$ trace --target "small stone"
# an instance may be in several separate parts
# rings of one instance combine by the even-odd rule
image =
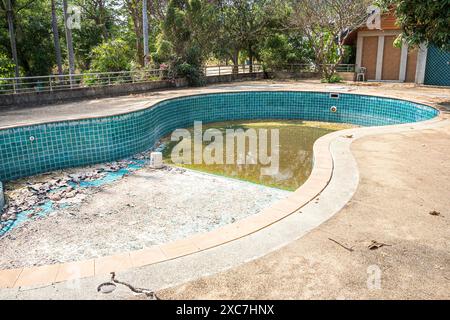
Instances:
[[[72,198],[76,196],[77,192],[74,190],[69,192],[68,191],[65,195],[65,198]]]
[[[49,195],[49,199],[53,201],[60,201],[62,198],[60,194],[59,193],[56,193]]]

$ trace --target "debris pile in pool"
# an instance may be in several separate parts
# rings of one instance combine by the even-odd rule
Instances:
[[[55,210],[65,208],[79,204],[83,201],[87,194],[92,193],[97,189],[103,185],[118,180],[127,175],[149,164],[150,154],[153,151],[160,151],[164,148],[164,144],[159,144],[153,149],[137,154],[130,158],[117,161],[80,168],[61,170],[57,171],[17,180],[6,184],[5,189],[6,205],[0,215],[0,238],[13,228],[28,220],[45,216]]]

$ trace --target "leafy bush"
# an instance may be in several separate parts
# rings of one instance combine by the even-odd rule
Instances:
[[[203,74],[201,70],[198,66],[193,65],[186,62],[177,65],[176,68],[176,73],[179,77],[183,77],[187,79],[188,83],[192,86],[200,86],[204,85],[204,81]]]
[[[130,70],[131,64],[133,60],[133,51],[127,42],[119,38],[105,42],[92,49],[91,54],[91,65],[90,72],[112,72]]]
[[[190,86],[201,86],[205,84],[200,49],[195,46],[191,46],[186,49],[184,56],[177,56],[170,51],[163,54],[159,54],[162,50],[158,49],[157,53],[152,58],[161,71],[162,78],[173,80],[177,78],[186,78]],[[159,43],[167,48],[172,48],[171,43],[165,40]]]
[[[398,41],[405,40],[411,46],[418,46],[422,43],[431,43],[443,50],[450,50],[449,16],[450,8],[450,2],[446,0],[378,0],[376,2],[383,10],[388,11],[393,7],[397,18],[396,24],[403,30]]]
[[[201,86],[205,84],[203,71],[202,64],[201,51],[199,47],[192,45],[186,51],[184,59],[179,59],[175,66],[176,74],[181,77],[185,77],[191,86]]]
[[[167,61],[169,61],[173,55],[173,47],[172,43],[159,37],[156,45],[157,49],[155,53],[152,54],[152,60],[157,63],[161,63]]]
[[[342,77],[335,73],[336,74],[333,74],[327,78],[325,78],[321,79],[321,82],[324,83],[338,83],[342,81]]]
[[[4,53],[0,53],[0,78],[8,78],[13,77],[15,76],[14,71],[15,65],[11,59],[5,54]]]
[[[153,64],[149,64],[146,66],[142,66],[136,62],[132,62],[131,65],[130,70],[133,74],[134,80],[137,81],[151,81],[160,80],[165,77],[164,72],[164,65],[162,64],[159,66]],[[156,69],[160,69],[160,72],[155,72],[154,70]]]
[[[15,65],[11,59],[5,54],[4,53],[0,53],[0,78],[10,78],[15,77],[15,70],[14,72]],[[0,80],[0,90],[9,90],[13,88],[7,84],[10,82]]]
[[[314,54],[311,49],[301,35],[292,33],[294,34],[274,34],[268,37],[261,48],[260,55],[263,65],[265,69],[274,69],[281,68],[285,65],[290,64],[297,64],[308,63],[314,59]]]

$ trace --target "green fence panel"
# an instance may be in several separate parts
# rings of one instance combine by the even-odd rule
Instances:
[[[428,49],[425,76],[424,83],[428,85],[446,86],[450,86],[450,52],[446,52],[437,48],[434,46],[430,46]]]

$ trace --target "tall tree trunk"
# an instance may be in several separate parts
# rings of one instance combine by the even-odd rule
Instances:
[[[232,74],[238,74],[239,72],[239,50],[237,49],[236,48],[233,52],[232,58],[233,64]]]
[[[55,0],[51,0],[52,21],[53,40],[54,40],[55,53],[58,70],[58,74],[61,75],[63,74],[62,65],[62,61],[60,45],[59,34],[57,22],[57,18],[55,6]]]
[[[149,63],[149,44],[148,23],[148,19],[147,4],[147,0],[143,0],[142,14],[143,18],[143,48],[144,58],[143,56],[144,61],[144,65],[147,66]]]
[[[73,48],[72,31],[70,27],[68,25],[68,15],[67,11],[68,9],[67,0],[63,0],[63,7],[64,15],[65,29],[67,46],[69,62],[69,65],[70,83],[72,87],[72,74],[74,74],[75,70],[74,53]]]
[[[252,47],[250,44],[248,48],[249,60],[249,72],[252,73],[253,71],[253,52]]]
[[[99,17],[100,23],[102,27],[103,39],[105,41],[107,41],[109,37],[109,33],[106,24],[107,17],[106,16],[104,1],[102,0],[100,0],[99,3]]]
[[[132,19],[134,31],[136,36],[136,47],[137,51],[136,58],[140,65],[144,66],[143,53],[143,45],[142,41],[143,35],[142,21],[143,19],[141,16],[142,13],[139,6],[141,0],[125,0],[126,6],[129,13]]]
[[[9,32],[12,55],[12,56],[15,66],[15,77],[19,77],[19,68],[17,52],[16,41],[15,33],[14,28],[14,16],[11,3],[11,0],[7,0],[6,2],[7,16]]]

